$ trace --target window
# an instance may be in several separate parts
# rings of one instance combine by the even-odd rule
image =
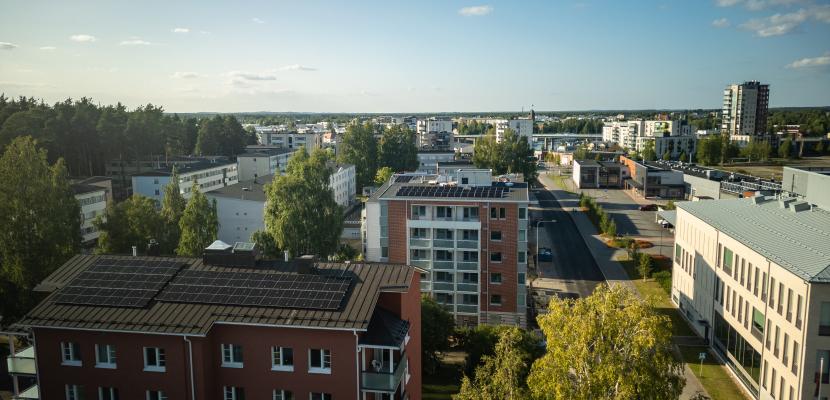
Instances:
[[[527,241],[527,236],[526,238],[527,231],[523,229],[520,229],[518,232],[518,241]]]
[[[452,240],[453,238],[453,230],[445,229],[436,229],[435,232],[435,239],[441,239]]]
[[[799,360],[799,344],[798,342],[794,340],[793,342],[792,355],[792,370],[793,374],[797,375],[798,374]]]
[[[477,220],[479,217],[479,208],[477,207],[464,207],[463,210],[463,218],[466,220]]]
[[[783,283],[779,282],[778,291],[778,304],[777,311],[779,315],[783,314],[784,292],[784,288]]]
[[[239,387],[231,386],[224,386],[224,400],[244,400],[245,398],[244,393],[244,389]]]
[[[775,328],[775,332],[773,348],[774,348],[773,353],[777,358],[779,354],[779,347],[780,331],[780,327],[776,325]]]
[[[820,316],[819,327],[819,336],[830,336],[830,302],[821,302]]]
[[[789,352],[788,354],[789,339],[789,335],[785,332],[783,337],[782,354],[782,361],[785,366],[789,365],[788,364]]]
[[[83,387],[75,384],[67,384],[65,387],[66,400],[81,400],[82,398]]]
[[[527,219],[527,208],[522,208],[521,206],[518,210],[519,219]]]
[[[330,350],[326,349],[309,349],[309,373],[320,373],[331,374],[331,355]]]
[[[293,400],[293,393],[290,391],[278,389],[275,389],[273,392],[272,400]]]
[[[490,296],[490,305],[499,306],[502,304],[502,300],[501,295],[495,294]]]
[[[444,250],[435,250],[434,255],[434,259],[438,261],[452,261],[453,259],[453,253],[452,251]]]
[[[454,279],[454,277],[452,273],[444,271],[436,271],[435,273],[434,271],[435,276],[434,280],[437,282],[441,282],[452,283]]]
[[[821,383],[830,383],[830,350],[818,350],[816,360],[815,367],[817,372],[821,367]]]
[[[463,230],[462,233],[462,239],[464,240],[477,241],[478,239],[478,231],[476,230]]]
[[[411,238],[427,238],[427,229],[423,228],[412,228],[411,231]]]
[[[500,208],[499,209],[499,218],[502,219],[506,219],[506,208],[502,208],[504,207]]]
[[[761,295],[761,299],[762,301],[766,301],[767,291],[767,281],[766,272],[762,272],[762,277],[761,282],[762,286]]]
[[[426,217],[426,206],[412,206],[411,210],[412,218],[415,219],[419,219],[419,217]]]
[[[463,253],[462,251],[462,261],[467,262],[478,262],[478,257],[479,253],[477,252],[464,251]]]
[[[500,273],[491,273],[490,276],[490,283],[494,284],[498,284],[502,283],[502,274]]]
[[[466,273],[466,272],[461,274],[461,283],[476,284],[478,283],[478,274],[476,273]]]
[[[801,313],[802,315],[802,297],[801,295],[797,295],[796,316],[796,324],[795,322],[796,328],[800,329],[802,324]]]
[[[506,209],[502,207],[497,208],[495,207],[491,207],[490,212],[490,218],[493,219],[506,219]]]
[[[775,307],[775,279],[772,277],[770,277],[770,281],[769,290],[770,288],[769,295],[769,305],[770,309]]]
[[[146,392],[145,399],[148,400],[168,400],[167,396],[164,391],[158,390],[147,390]]]
[[[752,324],[753,328],[757,330],[762,334],[764,330],[764,320],[765,318],[764,314],[753,307]]]
[[[519,273],[518,274],[518,284],[523,285],[526,283],[526,277],[525,273],[521,272]]]
[[[332,395],[329,393],[310,393],[310,400],[332,400]]]
[[[517,262],[520,263],[525,263],[526,261],[526,252],[522,251],[519,251],[517,254]]]
[[[502,235],[501,231],[491,231],[491,235],[490,236],[492,241],[501,241],[502,239]]]
[[[725,247],[724,247],[722,263],[722,267],[726,273],[730,275],[732,274],[732,270],[733,254],[731,250]]]
[[[164,372],[166,365],[166,360],[164,348],[146,347],[144,349],[144,371],[160,372]]]
[[[773,398],[775,398],[777,375],[776,370],[772,367],[771,378],[770,393]]]
[[[95,344],[96,362],[95,368],[116,368],[116,362],[115,345],[103,345]]]
[[[82,362],[80,356],[80,347],[78,343],[70,342],[61,342],[62,354],[62,365],[71,366],[81,366]]]
[[[222,354],[222,367],[243,368],[243,363],[242,348],[240,345],[228,344],[221,344]]]
[[[499,252],[492,252],[490,255],[490,260],[493,262],[501,262],[502,260],[502,254]]]
[[[118,392],[117,388],[109,387],[98,387],[98,400],[118,400]]]
[[[787,289],[787,301],[786,314],[786,318],[788,322],[792,322],[793,290],[791,289]]]
[[[759,273],[759,270],[756,266],[755,269],[754,279],[753,288],[753,295],[757,296],[758,294]]]
[[[452,212],[453,208],[451,207],[439,206],[437,207],[436,208],[436,217],[438,218],[451,219],[452,217]]]
[[[293,349],[289,347],[272,347],[272,371],[293,371]]]

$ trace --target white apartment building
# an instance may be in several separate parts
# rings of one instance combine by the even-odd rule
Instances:
[[[529,142],[533,132],[533,127],[534,121],[528,118],[514,118],[495,124],[497,141],[501,141],[506,129],[510,129],[517,133],[521,137],[527,137]]]
[[[645,120],[637,121],[618,121],[604,122],[602,137],[603,142],[615,143],[624,148],[635,151],[642,151],[647,142],[654,141],[656,154],[659,158],[667,149],[674,158],[684,151],[688,154],[696,149],[696,138],[692,133],[691,126],[682,121]]]
[[[449,146],[452,137],[453,127],[453,122],[451,118],[447,117],[432,117],[425,119],[418,119],[416,132],[419,139],[419,147],[442,147]]]
[[[340,164],[332,163],[328,166],[332,169],[330,179],[330,186],[333,191],[336,203],[345,208],[349,206],[356,198],[356,170],[354,164]]]
[[[256,133],[259,145],[270,146],[279,148],[294,149],[304,145],[309,150],[322,146],[323,131],[319,132],[304,125],[302,133],[298,130],[290,130],[283,124],[278,126],[260,126],[255,128]]]
[[[697,137],[693,135],[687,135],[683,136],[648,137],[636,137],[636,144],[634,148],[638,151],[642,151],[645,147],[645,144],[650,141],[654,143],[655,154],[659,160],[665,152],[669,153],[672,159],[678,158],[682,153],[686,153],[686,157],[683,161],[688,162],[688,156],[692,154],[696,151]]]
[[[742,84],[732,84],[727,86],[723,93],[723,102],[721,126],[721,132],[728,134],[731,140],[744,142],[754,138],[762,138],[766,136],[769,96],[769,85],[754,81],[749,81]]]
[[[219,223],[218,240],[228,243],[243,242],[251,242],[251,235],[258,230],[264,230],[264,213],[266,200],[265,185],[270,184],[275,176],[271,175],[264,175],[255,180],[240,181],[236,184],[217,189],[206,194],[209,199],[216,200],[217,212],[217,218]]]
[[[243,181],[252,180],[258,177],[269,175],[278,175],[284,173],[289,159],[297,149],[279,148],[263,148],[254,150],[250,149],[244,153],[237,156],[238,172],[238,180]]]
[[[104,215],[108,201],[109,196],[107,187],[84,183],[76,183],[71,186],[75,197],[79,204],[81,209],[81,225],[80,229],[83,243],[88,244],[94,242],[99,237],[100,233],[93,224],[96,218],[100,215]]]
[[[679,306],[696,331],[709,340],[714,350],[733,371],[753,398],[787,400],[825,398],[830,394],[830,310],[830,212],[796,199],[758,196],[751,198],[678,203],[672,283],[672,301]],[[819,394],[817,378],[820,367],[823,385]]]
[[[612,122],[605,122],[602,131],[602,138],[603,142],[615,143],[625,148],[633,148],[636,144],[636,137],[640,136],[643,129],[642,121],[614,121]]]
[[[436,173],[438,164],[441,163],[451,162],[455,160],[455,151],[451,149],[445,150],[438,150],[422,149],[418,151],[417,156],[419,163],[418,171]]]
[[[236,162],[199,162],[175,167],[179,177],[180,190],[186,199],[190,198],[193,185],[197,184],[203,194],[238,182],[238,166]],[[165,168],[132,176],[133,193],[154,199],[160,207],[164,194],[164,187],[170,182],[173,166]]]

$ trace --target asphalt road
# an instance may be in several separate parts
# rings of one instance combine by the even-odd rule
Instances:
[[[555,280],[562,284],[565,290],[556,294],[561,297],[585,297],[591,294],[596,285],[604,281],[604,278],[571,218],[568,211],[564,211],[551,192],[544,190],[539,190],[534,192],[543,210],[533,212],[533,218],[541,218],[545,221],[555,220],[555,223],[542,223],[539,235],[540,247],[547,247],[552,249],[553,257],[552,262],[541,262],[538,272],[539,277]],[[531,230],[534,242],[536,232]]]

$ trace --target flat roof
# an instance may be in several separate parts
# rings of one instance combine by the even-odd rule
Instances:
[[[469,201],[512,202],[529,202],[528,184],[521,182],[493,182],[489,185],[483,186],[469,186],[469,189],[464,189],[464,185],[450,185],[440,186],[439,184],[411,182],[397,182],[382,186],[372,194],[370,201],[385,200],[400,200],[427,199],[459,202]],[[487,197],[488,193],[496,188],[501,188],[501,197]],[[434,194],[413,195],[413,191],[417,192],[419,188],[436,189],[423,191]],[[468,190],[483,193],[480,197],[464,192]],[[449,195],[453,191],[464,193],[459,196]],[[476,191],[477,187],[485,190]],[[448,192],[445,196],[443,192]]]
[[[265,175],[252,180],[240,181],[236,184],[230,185],[205,193],[210,196],[262,202],[266,201],[265,185],[269,184],[274,180],[274,175]]]
[[[221,160],[214,161],[199,161],[194,163],[169,165],[152,171],[133,174],[133,176],[172,176],[172,169],[175,167],[178,174],[181,175],[197,171],[232,165],[237,163],[233,162]]]
[[[586,167],[599,167],[600,163],[595,160],[592,160],[584,159],[582,160],[574,160],[574,163],[578,163],[581,167],[585,166]]]
[[[793,211],[793,203],[802,203],[791,198],[788,208],[782,208],[782,201],[772,197],[757,196],[752,198],[687,202],[677,203],[677,207],[698,218],[798,276],[807,281],[825,283],[830,282],[830,212],[816,207],[797,212]]]
[[[145,307],[117,307],[98,305],[61,304],[56,302],[60,290],[102,258],[122,260],[122,267],[149,262],[172,261],[185,264],[175,276],[206,272],[278,275],[303,275],[298,262],[262,261],[256,268],[228,267],[205,264],[201,258],[161,257],[140,257],[103,255],[76,255],[45,279],[39,286],[53,289],[50,294],[13,326],[24,328],[41,327],[50,328],[137,332],[152,334],[206,335],[214,324],[220,323],[302,327],[324,329],[348,329],[367,330],[372,318],[381,292],[406,292],[410,289],[414,268],[400,264],[354,262],[348,263],[313,263],[316,276],[351,277],[351,283],[343,301],[337,309],[316,309],[299,307],[255,306],[232,306],[224,304],[197,303],[182,299],[175,302],[153,298]]]
[[[71,184],[71,188],[76,196],[77,195],[88,193],[91,193],[99,191],[106,191],[105,187],[81,183]]]
[[[299,149],[293,148],[272,148],[259,148],[255,149],[251,148],[246,149],[246,152],[238,155],[237,158],[242,157],[262,157],[279,155],[291,153]]]

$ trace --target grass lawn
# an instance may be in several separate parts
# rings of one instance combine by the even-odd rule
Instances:
[[[570,179],[567,176],[550,174],[551,173],[547,174],[548,178],[552,179],[557,186],[561,189],[571,193],[575,193],[571,190],[567,181]]]
[[[679,346],[680,351],[684,362],[689,366],[697,377],[701,382],[713,400],[726,399],[747,399],[745,393],[735,383],[724,365],[708,351],[706,347],[698,346]],[[707,352],[707,356],[703,363],[701,375],[701,365],[698,356],[702,352]]]
[[[452,399],[452,395],[459,393],[462,376],[460,364],[442,363],[441,368],[434,374],[424,374],[422,386],[422,399],[444,399],[448,400]]]

